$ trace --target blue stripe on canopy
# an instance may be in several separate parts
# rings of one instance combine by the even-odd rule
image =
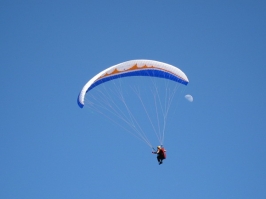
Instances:
[[[144,70],[132,71],[128,72],[110,76],[106,77],[103,78],[95,82],[90,86],[86,92],[87,92],[97,86],[108,81],[110,81],[119,78],[130,76],[147,76],[163,78],[171,80],[182,84],[187,85],[188,83],[188,82],[168,72],[156,69],[142,69]]]
[[[79,97],[78,95],[77,102],[79,107],[82,108],[85,106],[81,103],[80,104]]]

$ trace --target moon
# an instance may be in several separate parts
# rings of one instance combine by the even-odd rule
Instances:
[[[193,102],[193,97],[191,95],[187,94],[186,96],[185,94],[185,98],[190,102]]]

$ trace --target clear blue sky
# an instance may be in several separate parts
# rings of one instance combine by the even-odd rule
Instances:
[[[2,1],[0,3],[0,86],[1,92],[0,115],[0,199],[18,199],[126,198],[130,199],[141,198],[182,198],[194,199],[219,198],[266,199],[266,107],[265,103],[266,93],[265,86],[266,64],[266,2],[261,0],[207,1],[162,1],[158,0],[136,1]],[[156,159],[147,146],[100,116],[79,108],[76,102],[77,95],[86,81],[105,68],[124,61],[140,58],[158,60],[179,66],[188,75],[190,82],[185,92],[194,95],[194,103],[189,103],[182,97],[181,103],[175,125],[168,129],[165,140],[169,155],[163,165],[158,166]]]

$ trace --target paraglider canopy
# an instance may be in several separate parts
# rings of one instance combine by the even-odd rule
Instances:
[[[112,80],[119,78],[130,76],[150,76],[168,79],[174,81],[178,82],[182,84],[187,85],[189,81],[186,75],[178,68],[166,63],[150,60],[133,60],[125,62],[110,67],[102,71],[96,75],[85,84],[80,93],[78,99],[78,105],[82,108],[84,105],[84,99],[86,92],[103,83]]]

